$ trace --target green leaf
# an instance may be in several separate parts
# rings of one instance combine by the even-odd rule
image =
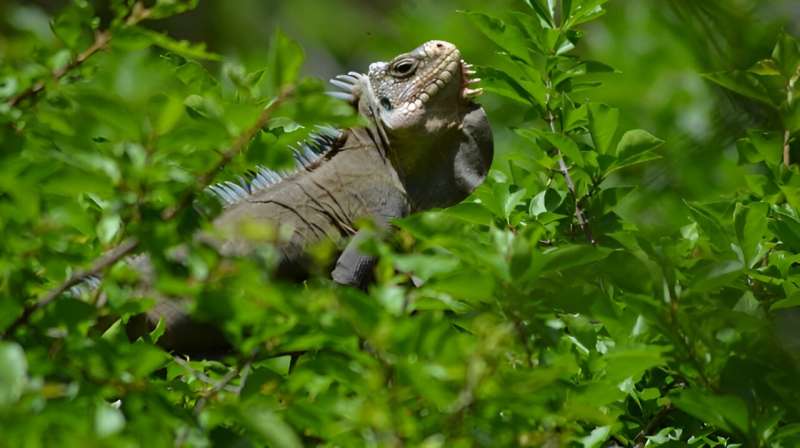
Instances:
[[[602,6],[609,0],[575,0],[575,5],[572,9],[571,13],[565,24],[564,28],[568,29],[580,24],[599,18],[605,13],[605,9]]]
[[[587,60],[589,61],[580,61],[571,67],[565,70],[553,78],[553,85],[557,86],[561,85],[564,81],[571,80],[575,82],[583,76],[588,74],[607,73],[616,72],[611,66],[595,61]],[[568,91],[575,91],[575,89],[571,89]]]
[[[522,188],[511,193],[506,197],[503,204],[503,208],[504,216],[507,222],[510,221],[510,217],[515,208],[521,203],[527,192],[526,189]]]
[[[772,100],[766,87],[755,76],[743,71],[734,70],[730,72],[725,72],[711,73],[702,75],[707,79],[727,89],[746,97],[763,103],[773,107],[777,106]]]
[[[537,217],[542,214],[548,212],[554,212],[563,202],[566,195],[559,192],[553,189],[549,188],[537,194],[531,201],[529,209],[529,214],[532,216]]]
[[[293,429],[279,416],[264,403],[259,403],[255,399],[245,404],[244,404],[239,414],[239,420],[243,426],[253,433],[259,436],[268,446],[276,448],[300,448],[303,446],[299,438]]]
[[[296,42],[285,35],[277,28],[272,38],[267,55],[265,76],[260,85],[265,86],[265,94],[268,96],[276,96],[282,87],[295,83],[297,79],[305,57],[302,47]]]
[[[454,273],[453,275],[437,277],[428,285],[431,289],[451,295],[458,299],[465,300],[491,300],[495,287],[495,280],[490,276],[480,272],[475,272],[469,269],[462,268]]]
[[[127,30],[128,33],[138,33],[149,40],[154,45],[162,48],[176,54],[187,58],[211,61],[217,61],[221,59],[219,55],[207,51],[204,43],[194,43],[184,40],[176,40],[163,33],[143,28],[137,28],[133,30]]]
[[[654,151],[664,143],[664,141],[643,130],[632,130],[625,133],[618,144],[616,150],[617,159],[613,162],[605,174],[627,167],[647,162],[661,157]]]
[[[125,420],[124,416],[120,410],[104,402],[98,405],[95,411],[94,421],[95,433],[102,438],[111,436],[118,433],[124,429],[125,425]]]
[[[781,107],[781,117],[784,128],[790,132],[790,134],[795,135],[800,129],[800,100],[798,100],[798,96],[800,96],[800,86],[796,85],[795,89],[796,91],[792,93],[793,97],[793,101],[790,103],[784,103]]]
[[[494,217],[490,211],[480,203],[469,202],[465,202],[449,208],[445,210],[446,214],[473,224],[490,226],[494,221]]]
[[[547,31],[543,26],[542,22],[536,17],[523,12],[511,11],[509,18],[518,26],[520,30],[527,34],[528,53],[526,58],[521,59],[526,60],[534,67],[538,70],[544,70],[546,65],[546,56],[548,52],[544,42],[546,38]]]
[[[55,35],[70,49],[76,54],[88,48],[94,39],[93,32],[98,26],[99,22],[94,16],[94,10],[89,2],[81,1],[72,3],[61,11],[57,18],[52,22],[52,29]]]
[[[589,128],[595,147],[599,153],[606,154],[609,150],[617,130],[619,118],[619,110],[603,104],[591,103],[589,106]]]
[[[772,53],[772,57],[776,62],[785,78],[789,79],[796,75],[800,64],[800,44],[796,38],[785,32],[781,32]]]
[[[551,12],[542,2],[542,0],[524,0],[535,12],[550,28],[554,28],[553,17]]]
[[[770,311],[772,312],[783,309],[787,309],[800,307],[800,291],[787,298],[778,300],[773,303],[770,307]]]
[[[524,31],[514,23],[507,23],[495,17],[479,12],[466,12],[467,16],[470,20],[480,31],[501,48],[510,54],[525,61],[530,62],[529,52],[531,48],[537,46],[536,42],[532,41]]]
[[[749,413],[746,405],[740,398],[729,395],[713,395],[706,391],[694,388],[685,390],[672,397],[672,402],[680,409],[707,423],[729,432],[737,432],[741,434],[748,434]]]
[[[584,166],[584,160],[579,147],[572,139],[564,135],[548,132],[544,132],[540,134],[552,145],[556,148],[572,162],[579,166]]]
[[[532,273],[536,274],[543,272],[561,271],[597,262],[603,260],[609,256],[614,250],[606,248],[583,245],[566,245],[544,252],[538,257],[534,258],[532,266]]]
[[[478,75],[481,79],[481,86],[485,91],[497,94],[513,100],[528,106],[544,104],[546,93],[544,85],[539,81],[528,81],[519,76],[514,77],[501,70],[489,67],[477,67]]]
[[[785,249],[800,253],[800,220],[789,214],[777,209],[774,215],[774,219],[770,221],[769,226],[770,230],[778,237],[781,244]]]
[[[736,235],[743,253],[744,257],[743,263],[750,268],[754,267],[763,257],[765,249],[762,246],[762,241],[767,231],[767,215],[769,207],[767,203],[755,203],[748,206],[737,204],[734,213],[734,224]]]
[[[729,247],[731,242],[729,238],[730,232],[723,225],[719,216],[711,208],[695,202],[684,201],[684,203],[689,210],[691,217],[700,227],[705,235],[716,247],[720,251],[726,251]]]
[[[768,166],[773,167],[782,164],[783,140],[782,133],[765,131],[747,130],[748,137],[737,141],[737,149],[739,153],[740,159],[749,163],[757,163],[762,161],[766,162]]]
[[[198,0],[157,0],[154,6],[150,8],[150,13],[148,17],[154,19],[160,19],[170,17],[176,15],[195,9],[200,1]]]
[[[594,429],[592,431],[588,436],[584,437],[580,440],[584,448],[597,448],[603,446],[603,443],[608,439],[611,434],[611,426],[602,426]]]
[[[635,158],[641,154],[651,151],[661,146],[664,142],[646,131],[637,129],[626,132],[622,137],[616,148],[616,155],[621,159]]]
[[[119,232],[121,227],[122,222],[119,215],[114,214],[103,217],[97,226],[97,233],[99,238],[102,243],[107,244],[113,240]]]
[[[644,373],[648,370],[664,364],[665,360],[663,353],[667,351],[669,347],[649,345],[651,346],[642,346],[624,347],[613,350],[605,357],[606,363],[606,379],[616,384],[628,378],[632,378],[634,382],[639,381]]]
[[[456,270],[460,264],[459,259],[446,255],[421,255],[414,254],[412,255],[394,255],[393,260],[395,266],[399,271],[416,275],[425,280],[427,280],[433,277],[447,273],[451,273]]]
[[[774,60],[770,59],[765,59],[758,62],[748,69],[748,72],[758,75],[765,76],[780,76],[781,74],[780,69]]]
[[[741,277],[744,272],[744,265],[739,260],[729,260],[727,261],[715,262],[704,265],[696,271],[691,286],[693,291],[698,292],[714,291],[719,289]]]
[[[27,362],[25,354],[23,350],[18,344],[11,342],[0,342],[0,409],[11,405],[17,402],[23,393],[27,377]]]

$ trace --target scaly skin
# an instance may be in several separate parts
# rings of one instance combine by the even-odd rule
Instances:
[[[219,233],[209,239],[224,253],[246,253],[254,243],[246,238],[243,229],[253,225],[270,226],[291,225],[293,232],[287,242],[277,244],[282,256],[279,271],[292,275],[303,270],[305,248],[325,239],[341,241],[351,238],[338,259],[331,275],[339,284],[363,286],[370,277],[375,260],[357,249],[364,236],[356,232],[356,222],[364,218],[372,219],[379,227],[388,228],[391,220],[434,207],[446,207],[462,201],[483,181],[491,163],[493,152],[492,134],[485,112],[470,99],[481,91],[470,89],[469,68],[454,45],[441,41],[431,41],[390,61],[370,64],[368,76],[352,72],[331,81],[346,91],[333,94],[350,101],[367,120],[367,127],[346,130],[320,160],[268,187],[248,194],[226,209],[213,223]],[[183,352],[212,352],[225,345],[219,334],[206,325],[193,322],[174,300],[163,300],[149,314],[149,321],[166,318],[167,330],[161,342],[168,348]]]

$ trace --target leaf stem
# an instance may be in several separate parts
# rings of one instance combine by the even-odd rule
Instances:
[[[660,423],[673,409],[672,404],[667,404],[658,411],[646,425],[636,436],[635,441],[634,448],[642,448],[645,446],[647,435],[653,432],[653,431]]]
[[[791,108],[794,101],[794,90],[797,83],[800,78],[800,64],[794,74],[789,80],[786,87],[787,93],[787,107]],[[791,163],[790,146],[791,130],[787,128],[784,132],[783,153],[783,161],[785,166],[789,167]]]
[[[784,131],[783,154],[783,160],[785,167],[789,167],[791,163],[790,150],[790,137],[791,133],[788,129]]]
[[[596,245],[596,241],[593,236],[589,223],[579,203],[580,202],[576,192],[576,188],[573,180],[570,174],[562,153],[560,149],[557,146],[556,149],[560,171],[564,178],[568,188],[575,202],[575,215],[579,225],[586,236],[588,242],[592,245]],[[555,118],[551,110],[547,110],[546,117],[546,121],[548,122],[551,132],[557,133],[555,125]]]

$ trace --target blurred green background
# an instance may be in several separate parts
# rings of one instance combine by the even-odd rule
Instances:
[[[730,94],[703,79],[702,73],[744,67],[769,55],[779,29],[800,33],[800,3],[795,0],[620,0],[609,2],[607,16],[586,28],[587,38],[582,41],[581,56],[609,64],[619,71],[602,77],[604,88],[591,90],[592,99],[602,101],[621,109],[621,128],[643,128],[666,140],[660,161],[642,166],[634,178],[641,188],[622,211],[647,233],[669,234],[685,223],[677,218],[682,199],[712,201],[731,195],[744,185],[744,171],[736,163],[735,141],[747,127],[769,127],[776,119],[756,104]],[[456,43],[470,63],[492,65],[496,47],[481,35],[457,9],[486,10],[526,7],[523,1],[432,0],[418,1],[362,0],[317,1],[201,0],[198,9],[167,20],[150,22],[148,26],[168,32],[172,36],[194,42],[205,42],[210,50],[251,68],[261,67],[270,37],[277,27],[299,42],[306,51],[305,73],[325,79],[348,70],[365,70],[370,61],[385,59],[429,39],[444,39]],[[0,1],[0,64],[10,50],[9,41],[23,33],[49,36],[48,16],[62,7],[66,0]],[[482,99],[495,126],[500,155],[512,145],[513,136],[507,129],[533,119],[513,104],[487,96]],[[98,2],[101,17],[109,15],[107,2]],[[496,161],[498,167],[505,163],[501,155]]]

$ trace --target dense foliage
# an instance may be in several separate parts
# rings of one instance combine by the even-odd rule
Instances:
[[[112,0],[100,19],[90,2],[79,0],[61,9],[51,20],[22,6],[14,11],[18,33],[0,47],[0,324],[0,446],[470,446],[715,446],[790,447],[800,445],[800,176],[797,137],[800,126],[800,44],[788,33],[779,34],[773,52],[734,70],[708,72],[705,79],[757,104],[760,129],[731,128],[743,183],[713,200],[686,199],[669,207],[673,228],[647,223],[647,203],[659,200],[645,167],[671,157],[662,140],[644,129],[624,129],[631,115],[597,100],[614,68],[576,53],[588,23],[603,19],[607,0],[523,1],[499,13],[447,11],[449,19],[466,22],[496,46],[497,54],[472,57],[497,116],[498,154],[488,180],[464,204],[399,220],[394,235],[374,238],[364,249],[380,255],[375,282],[367,292],[333,285],[324,272],[301,285],[281,282],[269,274],[275,256],[267,244],[257,257],[225,258],[192,237],[219,209],[201,193],[209,183],[234,177],[259,163],[282,169],[291,165],[289,148],[317,125],[351,126],[359,122],[348,106],[324,95],[323,82],[300,76],[304,50],[284,33],[275,32],[257,68],[155,30],[160,20],[192,11],[196,0]],[[218,322],[237,349],[223,360],[187,359],[157,347],[163,328],[129,342],[124,322],[152,306],[154,292],[190,299],[195,316]],[[158,279],[149,290],[124,258],[145,250],[154,260]],[[104,274],[99,288],[67,291],[91,273]],[[333,255],[332,247],[311,250],[322,266]],[[718,167],[711,165],[696,170],[710,184]],[[385,58],[418,45],[423,38],[392,48]]]

